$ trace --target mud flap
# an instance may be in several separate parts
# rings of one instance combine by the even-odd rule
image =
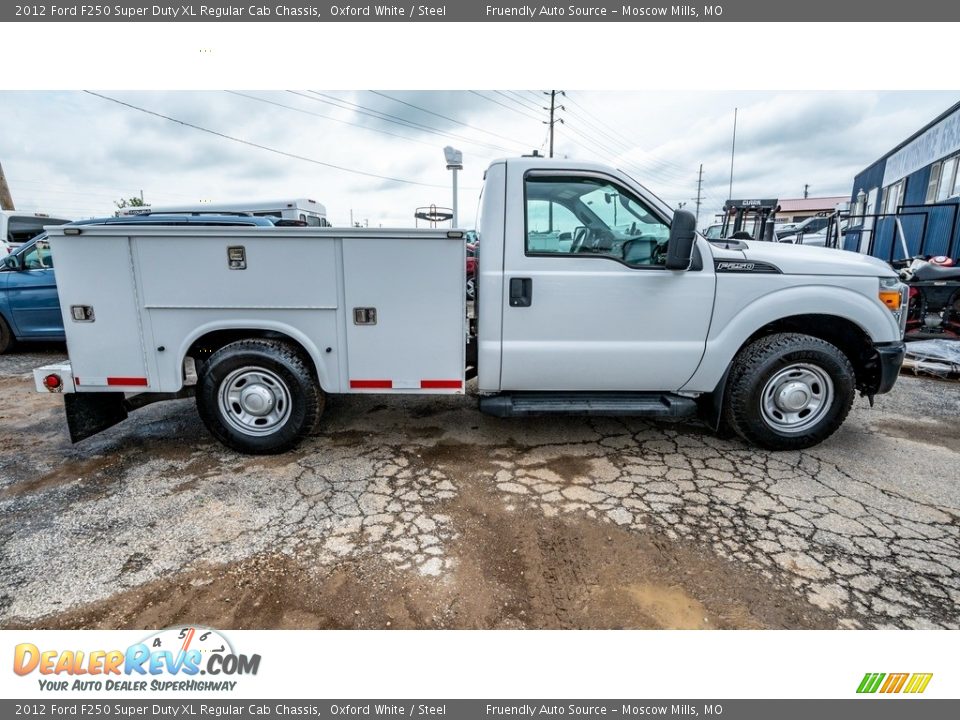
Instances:
[[[65,409],[71,441],[75,443],[92,436],[126,419],[128,414],[123,393],[117,392],[74,393],[64,394]]]

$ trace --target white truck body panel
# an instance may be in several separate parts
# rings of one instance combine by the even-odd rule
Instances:
[[[79,235],[65,235],[61,228],[50,228],[52,252],[57,256],[58,287],[76,391],[178,392],[183,386],[183,362],[188,349],[199,338],[211,331],[237,329],[278,332],[296,340],[314,360],[321,385],[327,392],[400,392],[463,393],[465,312],[464,242],[461,237],[448,237],[446,231],[277,228],[83,226]],[[354,307],[376,308],[377,324],[354,325]],[[95,315],[92,322],[75,322],[70,315],[73,305],[91,306]],[[227,252],[229,248],[243,247],[246,269],[230,269]]]

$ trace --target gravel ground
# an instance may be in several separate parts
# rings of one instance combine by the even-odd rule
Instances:
[[[0,625],[7,627],[160,627],[187,620],[222,627],[741,627],[958,628],[960,624],[960,385],[903,376],[892,394],[877,398],[876,408],[859,399],[843,429],[821,446],[802,452],[770,453],[716,437],[695,425],[652,424],[636,419],[494,419],[479,415],[471,398],[334,397],[318,434],[293,453],[266,459],[238,455],[211,441],[189,400],[162,403],[137,412],[126,422],[74,447],[66,437],[60,398],[33,393],[30,369],[62,357],[62,347],[0,356]]]

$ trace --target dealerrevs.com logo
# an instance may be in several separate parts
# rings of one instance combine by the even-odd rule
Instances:
[[[223,634],[213,629],[191,626],[165,629],[123,650],[44,649],[30,643],[21,643],[15,646],[13,670],[19,677],[36,674],[40,689],[46,691],[89,691],[138,692],[150,690],[189,691],[233,691],[237,684],[236,676],[257,675],[262,657],[258,654],[238,654]]]

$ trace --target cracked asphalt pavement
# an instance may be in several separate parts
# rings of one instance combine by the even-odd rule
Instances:
[[[695,424],[649,423],[641,420],[573,417],[502,420],[479,415],[474,398],[357,396],[332,398],[317,434],[288,455],[256,458],[234,454],[209,438],[190,399],[153,405],[107,432],[74,446],[66,436],[60,397],[34,393],[30,369],[62,357],[57,347],[0,356],[0,625],[7,627],[160,627],[187,620],[219,627],[633,627],[960,628],[960,384],[906,376],[872,408],[860,399],[843,428],[827,442],[807,451],[771,453],[715,436]]]

